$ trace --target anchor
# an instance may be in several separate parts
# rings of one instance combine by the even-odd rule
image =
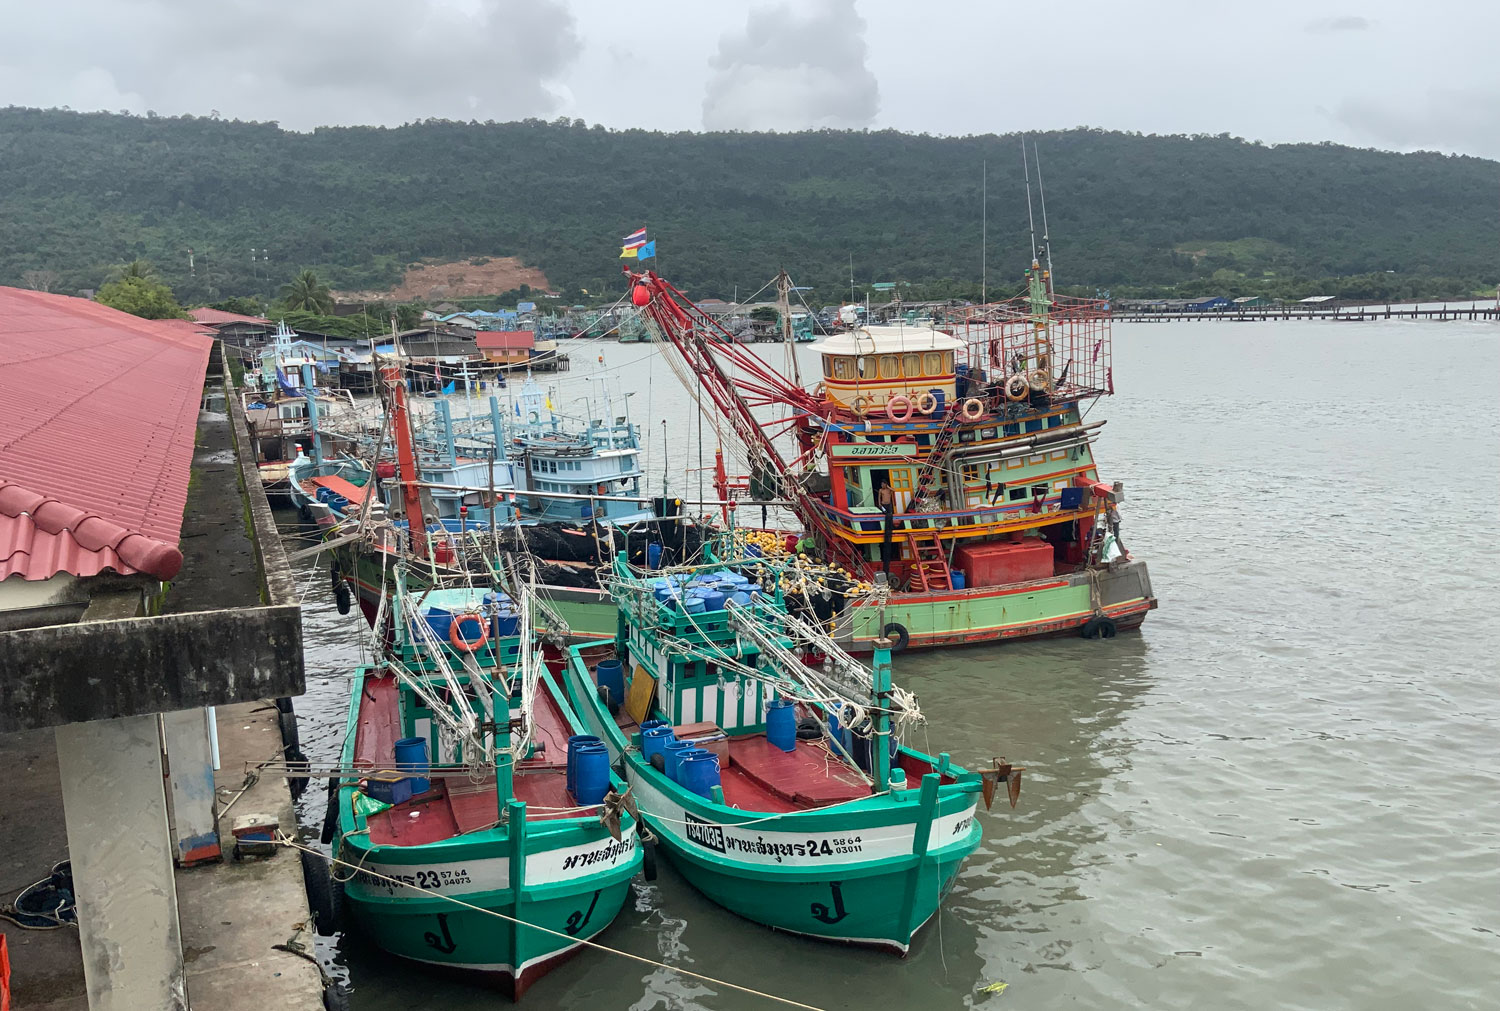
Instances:
[[[568,918],[565,929],[570,936],[576,936],[588,922],[596,906],[600,891],[596,890],[587,911],[576,910]]]
[[[840,882],[833,882],[829,884],[832,892],[833,908],[833,915],[829,915],[829,908],[821,903],[814,903],[810,906],[813,917],[824,923],[829,924],[837,923],[848,915],[843,902]]]
[[[1011,808],[1015,808],[1019,797],[1021,780],[1021,774],[1025,771],[1024,767],[1016,766],[1009,763],[1003,757],[993,759],[993,768],[981,772],[981,787],[986,810],[990,809],[999,782],[1006,782],[1008,798]]]
[[[452,953],[457,946],[450,933],[447,921],[447,914],[440,912],[437,916],[439,926],[442,933],[441,938],[431,932],[424,933],[424,939],[429,946],[444,954]]]

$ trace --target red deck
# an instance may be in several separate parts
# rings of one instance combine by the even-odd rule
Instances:
[[[358,504],[364,502],[372,492],[372,483],[362,487],[356,485],[344,478],[333,475],[308,478],[304,483],[311,486],[328,488],[331,492],[346,498],[352,503]]]
[[[371,842],[378,845],[422,845],[487,828],[495,824],[500,815],[493,776],[475,784],[463,773],[433,775],[431,790],[368,818]],[[528,821],[577,816],[578,812],[567,812],[577,804],[566,790],[566,746],[570,731],[562,710],[543,681],[536,701],[534,741],[542,748],[514,769],[514,796],[528,805]],[[402,736],[399,709],[399,686],[395,678],[370,678],[365,681],[356,727],[354,766],[359,769],[390,768],[394,763],[394,743]]]
[[[770,743],[763,733],[729,738],[730,761],[721,768],[721,786],[726,804],[748,811],[783,813],[851,801],[870,795],[870,788],[857,774],[831,755],[826,745],[818,741],[798,741],[794,752],[784,752]],[[637,731],[637,725],[622,709],[614,721],[628,736]]]

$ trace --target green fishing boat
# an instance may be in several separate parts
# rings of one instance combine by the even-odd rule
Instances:
[[[891,684],[890,643],[881,639],[868,669],[833,644],[811,615],[791,613],[772,567],[760,565],[760,585],[730,566],[688,568],[665,575],[639,572],[618,558],[612,588],[621,611],[615,650],[628,676],[612,683],[613,668],[591,670],[585,650],[573,648],[564,686],[587,727],[617,755],[645,823],[683,876],[712,900],[743,917],[783,931],[905,954],[915,933],[934,916],[964,861],[982,839],[976,804],[1006,780],[1014,804],[1021,773],[1000,761],[981,775],[899,744],[899,735],[921,720],[913,697]]]
[[[569,739],[584,727],[544,664],[532,631],[531,600],[468,586],[431,588],[407,595],[400,571],[392,600],[394,640],[383,661],[355,671],[336,789],[331,795],[324,841],[333,843],[335,884],[343,920],[356,926],[384,950],[413,962],[490,983],[519,998],[531,983],[606,927],[619,911],[642,861],[635,820],[622,799],[625,784],[611,774],[603,748],[586,769],[581,757],[569,769]]]

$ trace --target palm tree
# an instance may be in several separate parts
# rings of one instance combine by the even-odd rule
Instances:
[[[137,258],[129,262],[115,267],[112,273],[112,280],[120,280],[129,278],[150,279],[155,279],[157,275],[155,267],[148,261]]]
[[[321,282],[313,270],[303,270],[288,284],[282,287],[282,296],[286,309],[290,311],[302,311],[324,315],[332,315],[334,303],[329,287]]]

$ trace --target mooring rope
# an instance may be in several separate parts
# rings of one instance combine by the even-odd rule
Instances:
[[[302,845],[285,832],[280,832],[275,842],[280,845],[317,856],[329,862],[351,868],[360,873],[396,886],[448,901],[453,904],[569,941],[650,966],[693,978],[709,984],[728,988],[806,1011],[824,1011],[815,1006],[729,982],[640,956],[512,917],[498,911],[471,904],[455,897],[405,882],[324,854],[318,850]]]

